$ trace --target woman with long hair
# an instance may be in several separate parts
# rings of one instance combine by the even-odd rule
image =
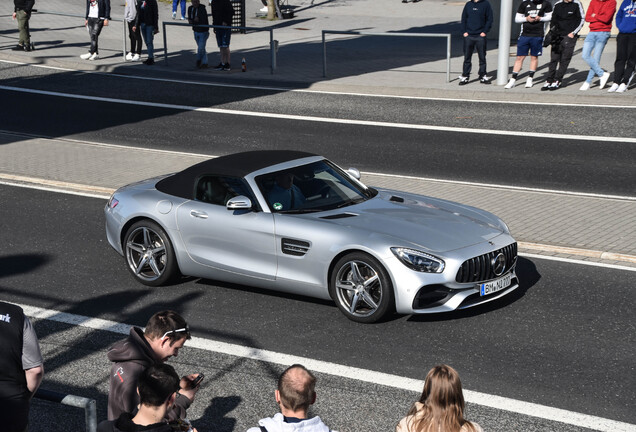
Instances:
[[[464,412],[465,404],[463,396],[461,383],[458,373],[451,367],[447,365],[439,365],[432,368],[426,376],[423,392],[419,400],[412,407],[405,418],[400,421],[396,428],[396,432],[482,432],[482,428],[477,423],[473,423],[464,419]]]

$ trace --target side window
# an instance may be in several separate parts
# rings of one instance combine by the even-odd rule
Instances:
[[[196,200],[211,204],[225,206],[228,200],[239,195],[244,195],[252,199],[252,195],[249,191],[249,189],[241,178],[214,176],[203,176],[198,180],[196,190]]]

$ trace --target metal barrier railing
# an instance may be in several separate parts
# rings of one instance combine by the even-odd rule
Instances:
[[[276,54],[278,46],[278,42],[273,39],[273,28],[244,27],[240,26],[231,26],[209,25],[196,25],[199,27],[218,28],[222,29],[239,30],[252,31],[257,32],[268,31],[270,34],[270,64],[271,74],[274,74],[276,67]],[[164,60],[167,64],[168,58],[167,31],[166,25],[178,26],[192,27],[192,24],[162,21],[163,31],[164,53]]]
[[[113,21],[114,22],[123,22],[122,46],[122,56],[125,62],[126,50],[127,24],[125,20],[120,19],[110,19],[109,22]],[[77,14],[72,14],[50,11],[35,9],[33,9],[33,12],[39,14],[47,14],[60,16],[73,17],[85,19],[85,15]]]
[[[81,408],[85,409],[85,414],[86,432],[97,432],[96,400],[73,395],[66,394],[39,388],[34,395],[36,398],[69,406]]]
[[[394,36],[405,37],[442,37],[447,39],[447,59],[446,82],[450,82],[450,69],[451,47],[451,34],[425,33],[404,33],[406,32],[388,33],[363,32],[357,31],[346,31],[324,30],[322,32],[323,58],[323,77],[327,77],[327,62],[326,43],[325,34],[332,34],[356,35],[373,36],[389,36],[396,37]]]

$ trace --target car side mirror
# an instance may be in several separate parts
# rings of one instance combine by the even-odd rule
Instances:
[[[357,180],[360,180],[361,176],[360,172],[358,169],[351,167],[349,169],[348,167],[347,173]]]
[[[248,210],[252,208],[252,203],[249,198],[245,196],[239,195],[227,201],[226,206],[226,210]]]

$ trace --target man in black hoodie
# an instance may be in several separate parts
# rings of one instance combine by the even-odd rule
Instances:
[[[469,80],[469,76],[472,66],[472,54],[476,48],[479,60],[479,79],[482,84],[490,84],[491,78],[486,76],[486,36],[492,27],[493,19],[493,12],[490,3],[486,0],[470,0],[466,4],[463,10],[461,20],[461,30],[464,40],[464,55],[463,72],[459,79],[459,85],[463,85],[467,84]]]
[[[29,21],[35,0],[14,0],[14,12],[11,17],[18,20],[19,38],[19,42],[17,46],[11,49],[15,51],[31,51],[31,46],[29,28]]]
[[[137,327],[131,328],[129,337],[116,343],[108,352],[108,359],[113,363],[110,376],[110,385],[108,399],[108,420],[115,420],[123,413],[134,413],[139,403],[139,396],[136,389],[138,380],[143,371],[151,366],[162,364],[167,361],[170,357],[177,356],[179,351],[190,337],[189,327],[184,319],[174,311],[162,311],[153,315],[147,323],[145,331]],[[183,377],[180,383],[180,388],[176,395],[174,406],[168,412],[168,420],[174,420],[186,417],[186,410],[191,404],[199,388],[191,385],[197,374]]]
[[[133,28],[133,31],[140,27],[143,39],[146,44],[148,57],[143,63],[146,65],[154,65],[154,35],[159,33],[158,20],[158,6],[156,0],[139,0],[139,6],[136,18],[136,24]]]
[[[174,432],[173,426],[165,421],[166,414],[174,402],[179,386],[179,378],[174,369],[165,363],[147,368],[140,376],[137,387],[140,398],[140,406],[136,414],[128,413],[123,413],[115,420],[107,420],[100,423],[97,428],[97,432]]]

